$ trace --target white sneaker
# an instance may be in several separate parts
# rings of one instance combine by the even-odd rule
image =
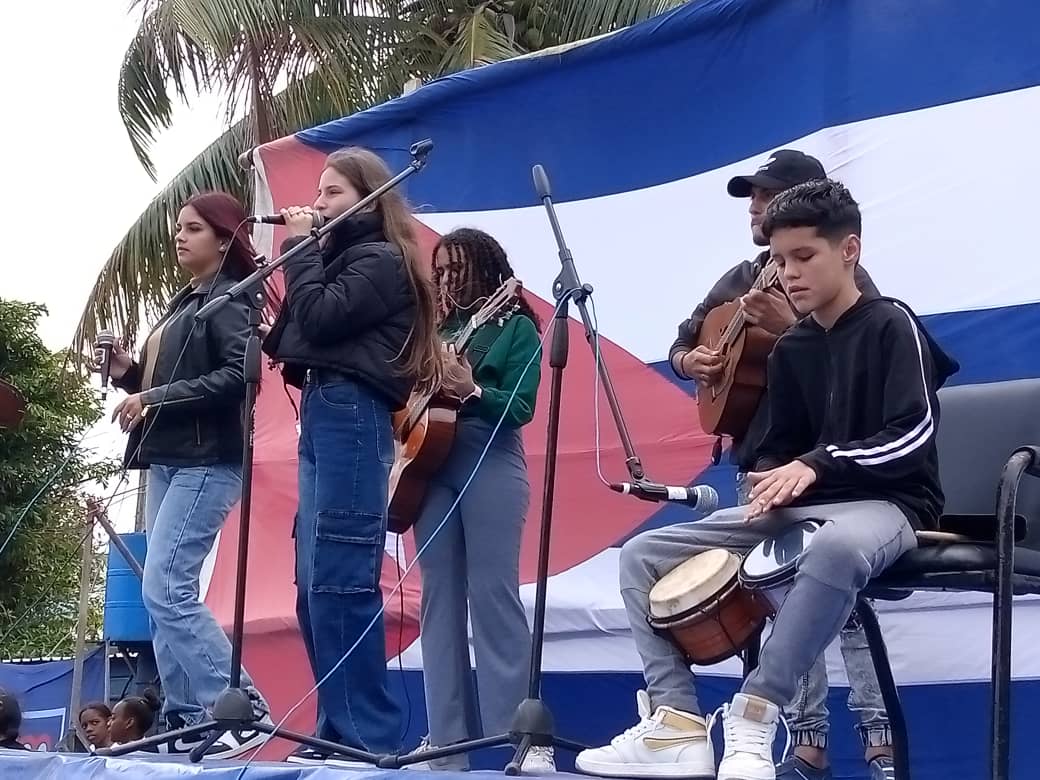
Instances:
[[[404,765],[399,768],[405,770],[446,771],[468,771],[468,759],[465,754],[457,754],[427,761],[422,761]],[[430,743],[429,735],[425,735],[419,745],[406,755],[415,756],[438,748]]]
[[[613,739],[608,746],[583,751],[577,756],[575,764],[578,770],[590,774],[608,777],[629,777],[633,778],[714,777],[714,759],[704,718],[668,707],[658,707],[651,716],[651,702],[645,690],[637,693],[637,706],[640,722]]]
[[[428,734],[421,739],[420,744],[414,749],[406,755],[413,756],[418,755],[432,749]],[[431,770],[432,768],[429,762],[424,761],[404,765],[399,768],[404,770]]]
[[[725,746],[718,772],[718,780],[775,780],[776,775],[772,752],[780,712],[776,705],[758,697],[739,693],[734,696],[732,703],[723,706],[723,719]]]
[[[242,731],[229,730],[224,732],[216,744],[221,745],[223,749],[213,752],[209,752],[204,756],[204,760],[225,760],[238,757],[249,751],[254,750],[264,745],[271,738],[264,732],[254,730]],[[269,715],[265,714],[259,721],[265,725],[274,726],[273,721]]]
[[[553,774],[557,771],[554,758],[554,749],[550,746],[532,746],[528,751],[522,763],[521,770],[522,774],[529,775],[542,775]]]

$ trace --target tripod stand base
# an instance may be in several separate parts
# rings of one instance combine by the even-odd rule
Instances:
[[[135,752],[145,751],[163,744],[206,735],[187,755],[192,764],[204,760],[210,747],[227,732],[257,732],[274,736],[330,754],[375,765],[380,762],[380,757],[372,753],[314,737],[278,728],[273,723],[257,720],[248,693],[242,688],[229,688],[219,695],[213,709],[212,719],[200,723],[109,748],[96,751],[96,755],[116,757]],[[240,752],[246,753],[259,749],[260,744]]]
[[[588,746],[569,740],[554,736],[555,726],[553,715],[541,698],[528,698],[521,703],[514,718],[510,734],[510,741],[517,746],[513,760],[508,763],[504,769],[505,775],[516,776],[521,774],[523,763],[531,747],[560,747],[576,752],[584,751]]]
[[[524,760],[532,747],[558,747],[576,752],[587,749],[587,745],[554,736],[554,719],[552,713],[541,699],[527,698],[519,705],[509,733],[461,742],[445,747],[438,747],[403,756],[385,756],[379,760],[378,767],[386,769],[397,769],[411,764],[422,763],[487,748],[497,747],[511,744],[517,746],[514,756],[504,769],[505,774],[515,776],[520,774]]]

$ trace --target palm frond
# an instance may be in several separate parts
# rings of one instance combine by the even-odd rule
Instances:
[[[171,92],[185,102],[212,83],[204,50],[190,38],[182,38],[179,32],[181,17],[176,3],[161,3],[146,11],[139,28],[124,57],[119,76],[118,97],[119,110],[135,153],[144,168],[154,181],[156,171],[147,151],[158,131],[169,127],[172,120],[173,98]]]
[[[226,111],[229,119],[244,110],[247,116],[266,121],[274,110],[274,86],[284,76],[291,82],[322,69],[330,86],[337,87],[347,79],[368,85],[377,80],[380,51],[417,32],[415,23],[400,15],[401,2],[352,0],[140,0],[133,6],[142,9],[141,25],[124,58],[119,81],[119,108],[135,153],[153,180],[156,173],[148,152],[158,133],[170,126],[175,98],[187,104],[202,90],[219,89],[226,93]],[[371,102],[384,97],[375,92],[366,96]],[[333,98],[342,105],[348,103],[342,94]]]
[[[238,167],[238,154],[256,144],[349,114],[399,94],[410,77],[428,78],[612,31],[681,5],[683,0],[492,0],[463,4],[454,0],[132,0],[131,8],[142,15],[139,29],[125,56],[119,79],[119,109],[137,157],[154,180],[155,171],[147,151],[158,133],[170,126],[175,98],[186,104],[202,91],[224,91],[228,118],[245,110],[245,115],[169,182],[133,224],[106,263],[91,292],[74,337],[73,352],[79,354],[105,326],[134,339],[143,319],[156,315],[183,281],[173,253],[172,230],[178,207],[195,192],[220,188],[249,202],[252,180]],[[286,80],[289,87],[275,95],[274,85]]]
[[[529,25],[550,34],[544,45],[572,42],[599,35],[638,23],[684,4],[688,0],[539,0],[532,4],[533,11],[527,18]]]
[[[438,66],[438,72],[445,74],[511,58],[523,52],[505,32],[498,14],[485,4],[477,9],[465,19],[458,31],[455,41],[445,52]]]

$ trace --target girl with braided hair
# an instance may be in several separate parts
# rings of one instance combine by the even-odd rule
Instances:
[[[420,548],[428,543],[419,559],[422,577],[421,638],[429,733],[417,750],[508,732],[515,710],[526,694],[532,640],[519,594],[520,539],[531,493],[520,429],[532,420],[540,378],[539,319],[521,294],[516,305],[477,330],[464,355],[446,347],[443,352],[442,391],[462,400],[454,445],[440,470],[433,476],[414,531]],[[434,251],[433,278],[437,290],[440,335],[447,343],[513,273],[501,244],[485,232],[461,228],[442,237]],[[551,748],[534,747],[529,752],[522,769],[530,774],[555,771]],[[467,757],[458,755],[427,762],[425,768],[455,770],[468,768]],[[476,687],[471,672],[466,613],[471,618],[476,666]]]
[[[109,724],[109,737],[114,745],[118,745],[141,740],[152,728],[161,705],[155,691],[149,688],[144,691],[142,696],[128,696],[119,701],[113,709]],[[149,752],[159,752],[157,748],[143,749]]]

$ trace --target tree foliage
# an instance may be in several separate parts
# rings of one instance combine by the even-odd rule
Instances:
[[[114,464],[93,458],[83,434],[101,417],[100,403],[84,378],[69,365],[67,353],[48,351],[37,333],[38,320],[47,312],[41,305],[0,299],[0,375],[20,390],[29,405],[24,422],[18,429],[0,431],[0,547],[18,525],[0,556],[0,657],[40,656],[72,652],[78,608],[80,555],[84,541],[97,545],[95,537],[87,532],[85,483],[109,478],[114,472]],[[95,557],[92,627],[95,635],[100,624],[100,557]]]
[[[173,121],[173,107],[178,100],[189,103],[200,93],[224,94],[228,116],[245,115],[171,180],[148,206],[113,251],[90,295],[73,340],[77,352],[91,343],[99,329],[109,327],[132,340],[143,317],[155,317],[183,281],[173,259],[171,226],[185,197],[205,189],[224,189],[250,202],[252,180],[237,162],[240,154],[254,146],[349,114],[402,94],[406,84],[431,80],[443,75],[615,31],[682,4],[682,0],[135,0],[131,8],[142,20],[124,59],[119,81],[119,107],[135,154],[153,177],[155,173],[149,153],[152,143]]]

